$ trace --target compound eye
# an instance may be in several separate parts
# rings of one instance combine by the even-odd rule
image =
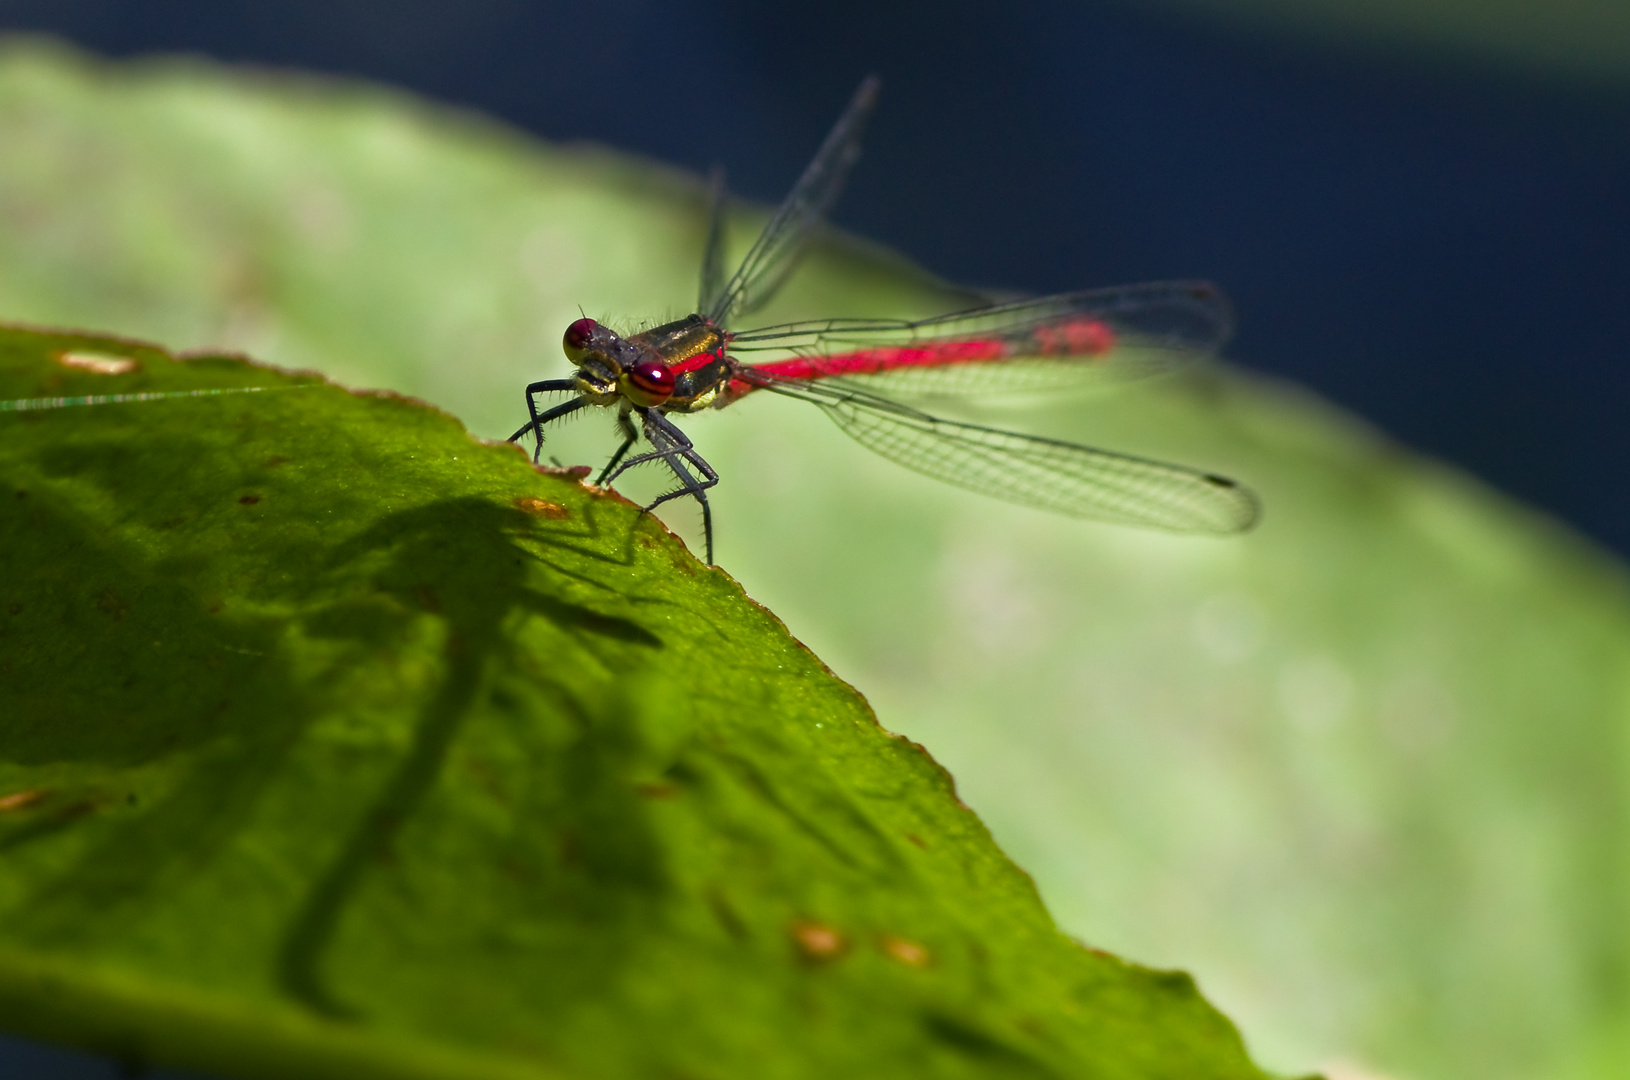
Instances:
[[[599,325],[594,319],[582,318],[571,323],[566,330],[563,339],[563,349],[568,358],[575,363],[580,362],[586,352],[593,337],[599,329]]]
[[[621,381],[623,393],[638,406],[649,407],[660,405],[671,397],[675,387],[675,377],[670,368],[660,362],[643,361],[626,368]]]

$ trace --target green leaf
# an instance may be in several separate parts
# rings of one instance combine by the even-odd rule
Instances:
[[[623,500],[533,467],[516,447],[472,441],[452,417],[393,395],[358,394],[222,356],[175,361],[155,348],[108,339],[0,329],[0,394],[11,401],[170,393],[161,400],[17,411],[0,418],[5,585],[0,610],[0,1023],[126,1057],[250,1076],[1255,1076],[1230,1025],[1202,1002],[1187,976],[1138,969],[1068,941],[921,747],[880,730],[869,708],[722,572],[702,566],[654,521]],[[251,393],[190,396],[200,388],[263,388]]]

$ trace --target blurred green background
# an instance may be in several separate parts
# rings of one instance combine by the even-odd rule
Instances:
[[[926,744],[1072,934],[1140,962],[1184,967],[1242,1028],[1258,1061],[1286,1071],[1322,1067],[1333,1077],[1617,1077],[1629,1070],[1623,741],[1630,621],[1621,569],[1583,541],[1460,474],[1423,460],[1297,389],[1223,368],[1108,396],[990,410],[979,419],[1224,471],[1256,486],[1268,505],[1261,530],[1238,541],[1184,539],[1064,521],[942,488],[873,457],[796,402],[755,401],[686,426],[724,478],[715,498],[719,563],[874,704],[884,725]],[[431,400],[486,437],[503,437],[524,417],[520,385],[565,371],[558,335],[580,310],[625,326],[689,311],[704,220],[697,178],[603,150],[542,147],[499,125],[371,87],[225,71],[198,63],[107,66],[26,41],[0,55],[0,318],[119,331],[181,348],[225,345],[360,386],[387,386]],[[837,237],[819,250],[766,317],[931,313],[955,302],[953,292],[865,242]],[[607,424],[578,422],[559,452],[568,463],[598,461],[613,445]],[[695,545],[695,515],[680,506],[667,519]],[[745,247],[757,216],[744,208],[735,237]]]
[[[1289,37],[1305,37],[1346,48],[1364,48],[1396,54],[1400,49],[1431,56],[1434,60],[1509,67],[1546,77],[1560,76],[1587,84],[1623,86],[1630,77],[1630,8],[1613,0],[1564,0],[1552,4],[1535,0],[1374,0],[1362,4],[1345,0],[1139,0],[1138,6],[1205,15],[1223,25],[1244,25]]]

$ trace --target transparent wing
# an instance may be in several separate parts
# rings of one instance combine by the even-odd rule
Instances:
[[[733,317],[759,308],[775,294],[797,262],[816,226],[836,197],[858,156],[861,135],[876,101],[880,81],[874,76],[866,78],[808,167],[758,237],[740,267],[712,303],[701,308],[717,325],[728,325]]]
[[[783,351],[793,358],[753,363],[755,368],[779,379],[814,380],[835,378],[860,380],[867,389],[905,395],[989,396],[993,394],[1049,390],[1160,374],[1216,352],[1232,331],[1231,307],[1221,291],[1205,282],[1164,282],[1090,290],[1006,303],[921,320],[828,319],[787,324],[735,333],[729,346],[734,354]]]
[[[710,212],[709,227],[701,270],[697,312],[709,312],[719,301],[725,285],[723,261],[726,226],[725,214],[727,199],[724,169],[715,166],[710,176]]]
[[[885,457],[928,476],[1007,501],[1079,517],[1185,533],[1228,534],[1250,530],[1260,515],[1260,503],[1252,491],[1228,478],[1196,470],[1059,441],[944,420],[856,389],[839,385],[784,382],[749,370],[746,374],[756,386],[819,405],[849,436]]]

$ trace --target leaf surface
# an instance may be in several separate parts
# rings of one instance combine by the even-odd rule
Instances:
[[[360,394],[223,356],[185,359],[125,341],[0,329],[0,395],[9,401],[264,386],[262,391],[0,415],[0,557],[7,569],[0,616],[0,1025],[122,1057],[246,1076],[953,1076],[1256,1077],[1230,1025],[1202,1002],[1188,977],[1139,969],[1070,942],[920,747],[882,731],[868,707],[721,571],[702,566],[656,522],[621,499],[532,467],[517,447],[473,441],[450,416],[392,394]],[[135,360],[135,370],[97,375],[64,359]]]

